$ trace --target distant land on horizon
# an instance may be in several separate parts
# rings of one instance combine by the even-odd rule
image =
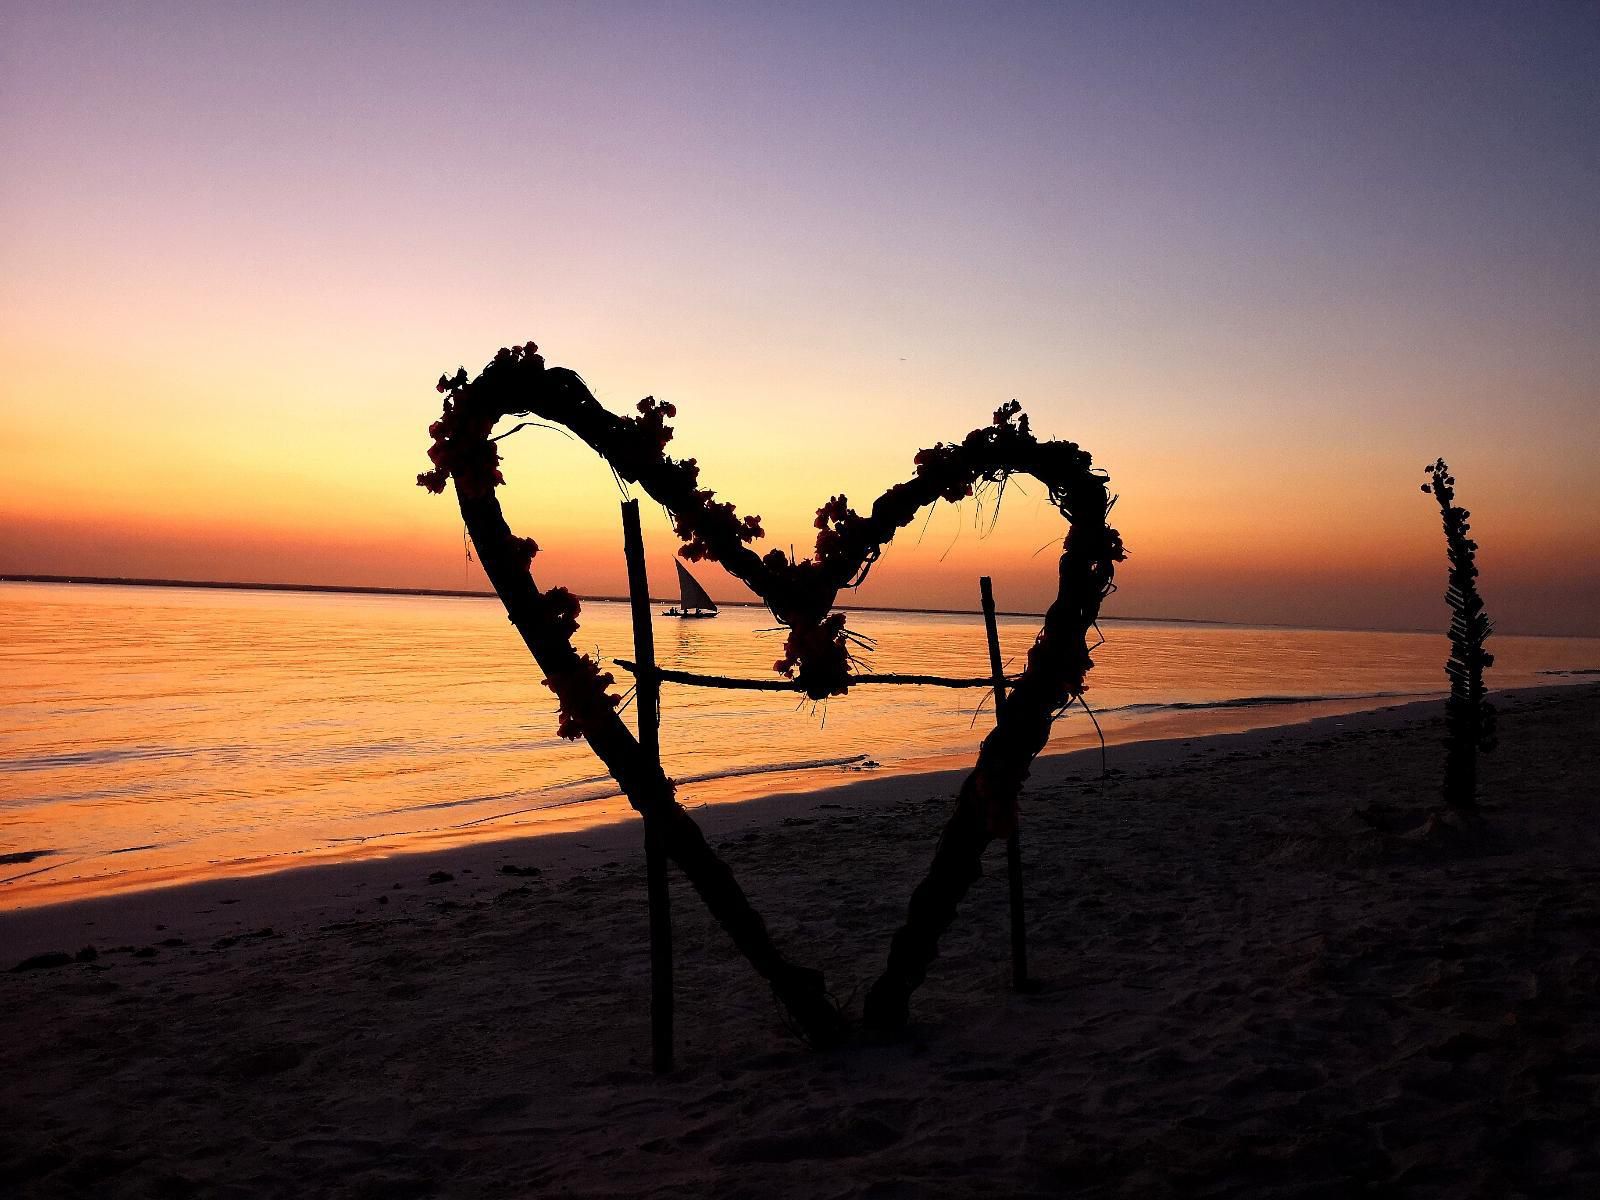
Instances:
[[[492,590],[405,588],[375,586],[256,582],[12,573],[0,573],[0,583],[9,582],[309,593],[326,593],[484,599],[497,598]],[[1168,616],[1125,615],[1100,617],[1101,622],[1136,621],[1248,628],[1316,629],[1330,631],[1388,633],[1436,633],[1434,628],[1366,628],[1270,622],[1247,622]],[[979,609],[956,609],[858,605],[848,605],[850,611],[950,615],[982,615]],[[1549,637],[1585,637],[1589,635],[1569,633],[1523,634],[1513,630],[1497,630],[1510,636]],[[580,595],[582,601],[628,603],[628,596]],[[1039,617],[1043,612],[1024,610],[999,610],[998,616]],[[725,607],[763,607],[759,600],[718,601]],[[652,597],[652,603],[672,603],[676,597]]]
[[[0,573],[0,582],[15,582],[265,591],[281,592],[336,593],[486,599],[498,598],[492,590],[409,588],[357,585],[336,585],[169,579]],[[981,615],[980,610],[942,609],[903,607],[850,605],[852,611]],[[629,597],[622,595],[578,595],[582,601],[629,603]],[[759,600],[717,601],[719,607],[764,607]],[[1038,612],[999,610],[1001,616],[1041,616]],[[1188,620],[1176,617],[1174,620],[1200,624],[1237,624],[1232,622]],[[673,603],[678,598],[670,596],[651,597],[651,603]],[[1169,620],[1165,618],[1102,618],[1112,620]]]

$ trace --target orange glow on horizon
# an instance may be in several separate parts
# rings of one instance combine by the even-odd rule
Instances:
[[[340,363],[336,370],[299,366],[290,359],[256,361],[247,371],[222,354],[138,361],[132,350],[64,362],[55,355],[0,342],[0,367],[18,396],[50,396],[50,405],[12,405],[13,469],[0,481],[0,571],[477,590],[486,584],[475,566],[467,564],[452,498],[429,496],[413,485],[438,399],[418,372],[377,358]],[[1072,430],[1070,416],[1027,402],[1037,429],[1077,438],[1110,470],[1130,555],[1108,613],[1421,628],[1435,621],[1443,542],[1409,467],[1419,453],[1381,457],[1336,445],[1314,458],[1274,455],[1263,446],[1229,451],[1193,429],[1120,429],[1115,415],[1094,411],[1085,431]],[[680,406],[672,453],[699,458],[707,484],[764,519],[768,544],[810,550],[814,508],[841,489],[859,506],[909,474],[915,448],[960,435],[987,418],[992,398],[967,403],[964,425],[952,421],[948,404],[935,413],[834,401],[776,412],[737,404],[731,410],[721,388],[704,401],[665,390],[607,387],[608,372],[588,372],[603,400],[620,410],[618,395],[653,390]],[[1003,606],[1034,610],[1049,601],[1054,545],[1064,525],[1026,477],[1008,488],[999,522],[978,501],[938,505],[927,521],[902,532],[855,600],[870,606],[972,608],[971,578],[990,574],[1000,588]],[[1585,528],[1581,507],[1562,527],[1564,505],[1549,500],[1550,489],[1458,466],[1484,555],[1485,588],[1507,627],[1549,632],[1591,630],[1583,597],[1593,594],[1594,525]],[[585,447],[548,430],[528,429],[504,443],[508,486],[501,493],[510,521],[544,548],[535,573],[547,585],[559,582],[587,594],[618,594],[625,589],[614,506],[620,497],[605,467]],[[647,533],[660,582],[675,542],[661,512],[646,506]],[[704,582],[721,599],[747,599],[743,587],[711,567]],[[61,421],[59,413],[96,412],[95,420]],[[714,365],[693,373],[714,382]]]

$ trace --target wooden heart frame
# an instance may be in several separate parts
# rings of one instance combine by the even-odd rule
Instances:
[[[602,457],[621,480],[638,486],[671,514],[684,558],[715,560],[759,596],[790,633],[775,669],[815,699],[846,693],[852,678],[844,614],[831,611],[840,590],[860,585],[885,545],[929,503],[972,495],[975,488],[1023,472],[1041,481],[1070,526],[1057,565],[1058,589],[1020,675],[1013,679],[937,845],[929,870],[911,895],[905,922],[893,937],[885,969],[868,992],[862,1017],[869,1028],[889,1032],[905,1026],[911,993],[920,985],[990,840],[1012,829],[1021,788],[1058,712],[1082,694],[1092,661],[1088,639],[1125,550],[1107,518],[1114,499],[1089,454],[1071,442],[1036,439],[1015,400],[998,409],[991,424],[916,454],[914,478],[887,489],[863,515],[836,495],[818,510],[816,551],[798,562],[776,548],[762,557],[747,545],[763,535],[759,517],[743,517],[700,485],[696,460],[667,457],[674,406],[645,398],[636,417],[620,417],[601,406],[575,371],[547,366],[532,342],[500,351],[478,376],[440,377],[443,416],[430,427],[432,467],[417,482],[436,494],[453,480],[460,511],[487,575],[559,702],[561,736],[585,739],[739,948],[772,987],[800,1035],[816,1046],[837,1043],[848,1031],[820,972],[791,962],[775,947],[763,921],[674,794],[674,784],[619,717],[613,677],[572,645],[581,605],[565,588],[538,589],[530,572],[537,544],[510,531],[494,491],[504,480],[494,427],[504,416],[529,416],[567,428]]]

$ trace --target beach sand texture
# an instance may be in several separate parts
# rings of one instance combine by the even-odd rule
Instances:
[[[0,973],[0,1190],[27,1196],[1156,1196],[1600,1196],[1600,687],[1585,685],[1502,696],[1500,749],[1482,761],[1487,836],[1415,835],[1437,798],[1443,757],[1438,703],[1229,737],[1112,749],[1109,777],[1083,756],[1042,764],[1023,806],[1034,995],[1011,993],[1001,848],[964,905],[899,1042],[812,1054],[786,1035],[767,991],[676,878],[678,1070],[660,1079],[649,1073],[644,887],[638,825],[5,914],[0,920],[6,962],[94,945],[93,961]],[[949,805],[949,778],[911,777],[708,813],[708,828],[783,944],[859,1008]]]

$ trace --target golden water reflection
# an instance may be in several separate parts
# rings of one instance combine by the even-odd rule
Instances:
[[[584,746],[556,738],[552,699],[495,600],[20,584],[0,583],[0,907],[17,907],[135,887],[588,826],[629,815],[601,767]],[[1088,694],[1110,741],[1250,728],[1442,690],[1443,637],[1108,621]],[[968,764],[991,719],[984,692],[878,687],[816,706],[789,695],[665,688],[662,753],[686,803],[716,803],[837,784],[862,773],[941,769]],[[981,675],[987,660],[980,617],[858,612],[851,626],[879,640],[873,670]],[[768,678],[782,636],[763,609],[727,607],[716,621],[657,621],[657,654],[665,666]],[[1540,671],[1600,665],[1600,640],[1496,637],[1495,687],[1555,682]],[[626,606],[586,603],[576,643],[604,660],[632,656]],[[1058,721],[1052,752],[1096,744],[1096,733],[1082,711]],[[1002,618],[1003,654],[1019,664],[1037,628],[1036,619]],[[1318,704],[1265,704],[1271,698],[1324,698]]]

